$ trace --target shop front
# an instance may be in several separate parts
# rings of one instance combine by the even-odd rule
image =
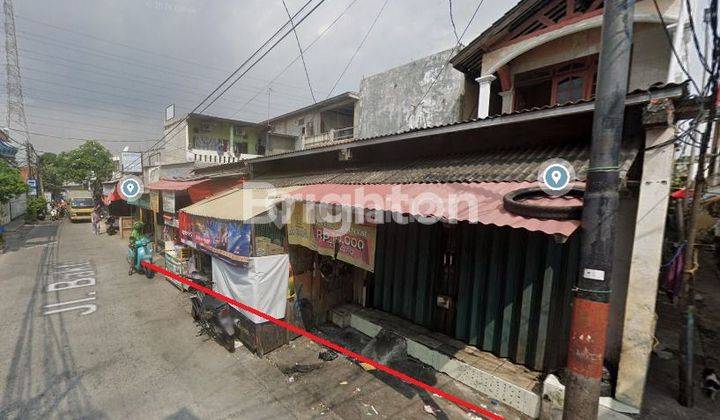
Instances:
[[[292,290],[290,278],[290,263],[284,238],[286,231],[273,223],[269,215],[282,198],[282,194],[270,195],[265,191],[233,188],[181,209],[178,214],[179,240],[186,246],[192,249],[196,266],[199,261],[201,266],[194,275],[201,275],[212,282],[213,290],[226,295],[280,319],[294,323],[292,297]],[[264,354],[288,342],[291,337],[285,330],[254,315],[239,310],[239,337],[247,347],[259,354]]]

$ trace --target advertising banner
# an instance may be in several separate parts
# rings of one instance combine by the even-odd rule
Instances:
[[[304,206],[298,203],[293,207],[293,211],[288,228],[288,243],[295,245],[301,245],[316,251],[320,254],[330,256],[370,272],[374,272],[374,262],[376,242],[376,224],[360,224],[352,223],[347,233],[337,236],[333,233],[341,227],[341,223],[330,223],[318,221],[314,224],[308,224],[304,216]],[[334,254],[337,247],[337,255]]]
[[[313,231],[313,225],[309,224],[304,221],[304,210],[305,206],[300,203],[298,203],[293,206],[293,211],[289,222],[287,226],[288,238],[288,243],[295,245],[300,245],[315,251],[317,250],[316,244]]]
[[[162,192],[162,208],[164,212],[171,213],[175,213],[175,192],[166,190]]]
[[[160,195],[158,191],[150,191],[149,195],[150,203],[151,210],[156,213],[160,213]]]
[[[239,267],[230,265],[216,258],[212,258],[212,267],[213,289],[242,303],[248,305],[279,319],[284,319],[287,302],[286,298],[288,289],[289,271],[289,258],[287,254],[250,258],[248,264]],[[265,319],[241,309],[239,310],[255,324],[265,322]]]
[[[188,215],[184,212],[180,212],[178,218],[181,240],[188,245],[217,255],[231,261],[240,262],[247,262],[250,255],[250,248],[251,226],[241,222],[229,221]]]

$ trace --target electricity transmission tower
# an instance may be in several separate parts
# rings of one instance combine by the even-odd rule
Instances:
[[[28,172],[28,177],[38,179],[37,156],[30,142],[27,121],[24,108],[24,103],[22,87],[20,66],[15,27],[14,10],[12,0],[3,0],[5,39],[6,65],[7,122],[7,129],[20,134],[15,139],[20,143],[24,143],[25,147]]]

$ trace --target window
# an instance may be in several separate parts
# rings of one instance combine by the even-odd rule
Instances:
[[[585,92],[584,83],[585,81],[583,77],[577,76],[567,76],[558,80],[555,84],[555,102],[560,104],[579,100],[584,98],[584,90]]]
[[[586,99],[590,99],[595,95],[597,64],[597,55],[592,55],[551,66],[514,75],[514,110],[520,110],[565,103]]]
[[[235,150],[234,151],[236,155],[243,154],[248,154],[248,143],[246,142],[238,142],[234,145]]]

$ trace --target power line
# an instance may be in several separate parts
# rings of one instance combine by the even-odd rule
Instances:
[[[697,35],[694,23],[694,17],[692,12],[692,8],[689,0],[685,0],[688,15],[688,19],[690,26],[692,37],[699,60],[704,70],[709,73],[712,73],[712,71],[708,65],[706,58],[703,53],[701,49],[699,41]]]
[[[423,94],[418,103],[413,106],[413,110],[410,116],[414,116],[417,111],[426,98],[429,93],[435,85],[449,64],[455,50],[460,47],[463,38],[470,26],[474,20],[480,8],[484,2],[484,0],[480,0],[472,15],[461,34],[458,38],[456,45],[450,53],[448,58],[441,68],[437,72],[430,84]]]
[[[154,140],[155,139],[137,140],[114,140],[98,138],[91,136],[87,138],[72,137],[64,136],[59,136],[45,133],[29,131],[29,134],[46,137],[64,140],[81,141],[86,141],[91,140],[100,142],[113,143],[146,143]],[[13,131],[19,131],[14,129],[9,129]]]
[[[686,68],[683,64],[679,54],[676,50],[673,41],[672,37],[668,31],[666,23],[658,5],[657,0],[653,0],[654,5],[658,16],[661,22],[661,25],[666,36],[672,52],[674,56],[677,61],[678,65],[683,72],[688,78],[698,92],[702,92],[701,90]],[[680,28],[675,29],[680,31]]]
[[[25,56],[26,59],[32,60],[68,68],[74,71],[79,71],[98,76],[121,80],[126,80],[135,83],[140,83],[161,89],[168,93],[168,89],[178,90],[186,92],[191,95],[195,95],[200,92],[204,93],[204,89],[188,87],[188,85],[172,81],[153,78],[143,76],[129,77],[122,73],[101,72],[96,69],[89,69],[41,59],[36,57],[29,57]],[[306,101],[305,97],[289,94],[285,92],[280,94],[291,100],[299,102]],[[57,75],[57,73],[39,69],[25,65],[23,65],[23,69],[50,74]],[[254,94],[257,91],[253,88],[243,86],[239,88]],[[227,98],[228,102],[241,103],[240,99]],[[73,61],[72,62],[85,66],[83,62]],[[178,86],[170,88],[169,85]],[[27,51],[33,54],[37,54],[31,51]],[[150,83],[156,81],[161,83]],[[20,49],[22,52],[27,50]]]
[[[309,89],[314,103],[318,102],[317,101],[314,94],[310,79],[308,70],[300,41],[296,30],[293,25],[293,31],[297,44],[304,70]],[[288,8],[286,4],[285,0],[282,0],[282,3],[289,19],[292,23],[292,18]],[[269,107],[269,100],[268,105]]]
[[[229,69],[216,67],[209,64],[174,56],[158,51],[151,50],[99,37],[91,34],[60,26],[18,15],[16,15],[17,18],[56,29],[62,31],[74,34],[97,41],[109,44],[121,46],[128,49],[152,55],[153,58],[162,57],[173,60],[202,67],[226,74]],[[279,85],[294,89],[301,89],[293,84],[284,83],[278,83]],[[260,78],[254,77],[247,77],[252,80],[253,79],[265,83],[266,81]]]
[[[385,8],[390,0],[385,0],[379,11],[375,17],[372,23],[359,44],[345,66],[340,75],[335,82],[329,92],[326,99],[330,97],[350,66],[356,56],[364,44]]]
[[[453,7],[452,0],[448,0],[449,8],[449,16],[453,32],[454,35],[457,43],[460,43],[460,38],[457,32],[456,24],[455,23],[453,13]]]
[[[291,24],[293,28],[300,24],[318,8],[326,0],[322,0],[316,5],[296,23],[289,21],[284,24],[259,47],[234,71],[196,106],[191,113],[193,113],[203,106],[203,103],[214,95],[230,80],[246,66],[257,55],[281,33],[288,24]],[[208,104],[203,108],[202,112],[210,106],[251,69],[290,33],[289,30],[277,41],[270,46],[268,50],[263,54],[253,63],[249,67],[246,71],[242,73],[228,86],[223,90]],[[153,145],[147,151],[155,150],[164,143],[168,141],[167,139],[177,128],[187,121],[187,116],[173,126],[173,129],[169,130]],[[306,7],[312,3],[312,0],[308,0],[292,17],[297,17]]]
[[[265,52],[252,64],[224,89],[220,93],[217,97],[212,100],[208,104],[204,106],[201,112],[203,112],[211,106],[221,96],[231,88],[261,60],[274,49],[275,45],[276,46],[290,34],[287,32],[281,37]],[[305,15],[296,23],[292,23],[292,20],[288,21],[291,23],[293,29],[304,21],[308,17],[321,5],[326,1],[324,0],[319,0],[321,1],[317,4]]]
[[[267,83],[262,90],[257,93],[242,105],[240,109],[232,115],[236,116],[245,109],[245,107],[267,89],[279,78],[294,64],[302,57],[298,55],[291,61]],[[352,0],[339,15],[337,15],[331,23],[323,29],[313,41],[306,46],[305,53],[328,32],[339,20],[358,0]]]

